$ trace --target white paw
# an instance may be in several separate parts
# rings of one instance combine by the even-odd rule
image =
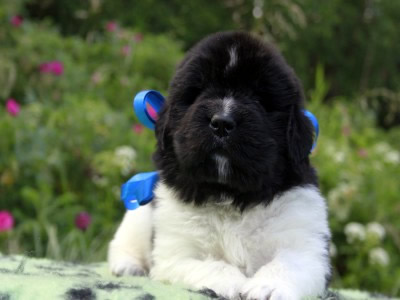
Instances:
[[[108,260],[109,268],[112,273],[117,276],[127,275],[136,276],[142,276],[146,275],[145,269],[137,259],[133,256],[128,253],[123,247],[117,246],[111,242],[108,253]]]
[[[219,296],[229,299],[240,299],[240,294],[239,294],[246,280],[246,279],[241,273],[240,275],[242,276],[237,276],[229,278],[218,279],[214,281],[211,283],[209,283],[205,286],[203,288],[211,289],[213,291]]]
[[[207,288],[205,287],[201,289],[202,292],[206,291],[207,292],[208,291],[212,293],[213,292],[217,295],[219,299],[222,299],[238,300],[242,299],[240,297],[239,291],[240,293],[240,287],[232,285],[233,286],[218,287],[213,289],[208,287]],[[215,294],[214,297],[215,299]]]
[[[145,276],[146,274],[145,270],[138,264],[131,259],[127,257],[123,258],[122,258],[115,260],[109,262],[109,266],[112,273],[117,276],[129,275],[132,276]]]
[[[251,278],[247,282],[243,287],[241,294],[242,299],[251,300],[296,300],[300,299],[289,287],[282,283],[276,282],[268,282],[268,280],[263,278]]]
[[[218,293],[215,291],[211,289],[207,288],[204,288],[200,290],[197,292],[205,296],[209,299],[230,300],[242,300],[242,299],[237,291],[229,295],[225,293],[225,295],[224,296],[222,292]]]

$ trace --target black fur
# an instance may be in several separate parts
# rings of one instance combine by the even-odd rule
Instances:
[[[11,298],[9,294],[1,292],[0,295],[0,300],[10,300]]]
[[[246,33],[239,32],[216,33],[201,41],[189,51],[177,70],[171,84],[166,104],[156,125],[157,147],[154,160],[164,182],[176,190],[184,201],[201,205],[209,201],[220,201],[221,195],[231,197],[234,205],[242,210],[261,203],[268,204],[274,196],[296,186],[308,184],[317,185],[317,179],[308,157],[313,142],[313,132],[312,125],[302,112],[304,100],[301,84],[293,71],[275,48]],[[230,116],[236,121],[236,127],[225,139],[215,136],[209,126],[212,116],[221,111],[222,102],[225,97],[234,99],[234,105]],[[215,154],[227,156],[231,171],[224,182],[218,179],[217,165],[214,158]],[[237,53],[237,63],[229,67],[231,48]]]
[[[140,296],[134,299],[139,300],[155,300],[156,298],[156,297],[148,293],[145,294]]]
[[[96,299],[96,295],[91,288],[75,288],[77,289],[72,288],[68,290],[66,294],[68,300],[94,300]]]

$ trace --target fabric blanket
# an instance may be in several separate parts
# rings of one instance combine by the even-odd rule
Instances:
[[[80,264],[68,262],[63,262],[17,256],[4,256],[0,256],[0,300],[33,299],[56,299],[73,300],[122,299],[151,300],[155,299],[190,300],[221,299],[210,290],[195,291],[183,286],[175,285],[169,285],[154,281],[146,277],[116,277],[111,275],[105,263]],[[331,290],[321,299],[355,299],[389,299],[382,296],[356,291],[346,290],[335,291]]]

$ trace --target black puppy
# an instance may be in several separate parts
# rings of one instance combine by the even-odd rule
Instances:
[[[248,299],[299,299],[304,296],[321,294],[325,289],[330,272],[328,245],[330,234],[327,222],[326,206],[317,186],[317,179],[308,157],[313,141],[312,125],[302,111],[304,99],[301,85],[295,74],[275,48],[248,34],[231,32],[215,34],[204,39],[188,52],[172,81],[167,102],[156,125],[157,147],[154,160],[162,178],[156,189],[156,205],[148,205],[127,213],[110,246],[109,259],[111,269],[114,274],[135,274],[149,272],[152,278],[168,282],[180,282],[196,288],[211,288],[219,294],[231,298],[244,297]],[[154,244],[150,241],[154,230]]]

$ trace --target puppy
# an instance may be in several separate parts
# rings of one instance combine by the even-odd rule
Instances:
[[[246,33],[230,32],[214,34],[201,41],[189,51],[177,70],[170,86],[168,98],[156,124],[157,145],[154,160],[161,177],[156,189],[153,202],[136,210],[127,212],[109,247],[108,261],[112,272],[117,275],[139,275],[148,273],[152,279],[170,283],[182,283],[196,289],[208,288],[229,299],[271,299],[290,300],[324,293],[330,274],[328,244],[330,239],[325,202],[318,189],[316,173],[308,160],[313,141],[313,126],[302,112],[304,97],[301,84],[295,74],[275,48]]]

